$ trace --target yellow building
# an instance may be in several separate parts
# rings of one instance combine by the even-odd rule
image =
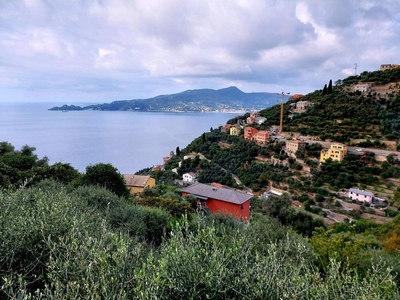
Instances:
[[[234,135],[239,136],[240,134],[240,128],[235,127],[231,127],[230,130],[230,135]]]
[[[142,193],[145,188],[147,187],[151,187],[155,186],[155,179],[151,177],[148,175],[143,175],[123,174],[124,178],[126,187],[130,190],[130,194]]]
[[[320,158],[320,162],[325,162],[330,157],[333,161],[337,161],[341,162],[344,158],[347,153],[347,146],[343,144],[337,143],[332,143],[329,149],[322,149],[321,151]]]

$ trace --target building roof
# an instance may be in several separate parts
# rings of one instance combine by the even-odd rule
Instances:
[[[295,139],[291,139],[293,140],[289,140],[285,141],[288,143],[292,142],[293,143],[302,143],[306,144],[307,143],[303,140]]]
[[[145,187],[146,184],[150,178],[150,176],[148,175],[138,175],[128,174],[124,174],[124,179],[127,186],[140,187]]]
[[[197,177],[197,174],[193,172],[189,172],[184,174],[183,175],[183,176],[188,175],[192,176],[193,177]]]
[[[368,191],[355,189],[356,188],[350,188],[349,191],[349,193],[352,192],[354,193],[363,195],[373,197],[374,195],[373,193]]]
[[[246,193],[237,191],[230,189],[221,187],[217,187],[200,183],[195,184],[181,190],[184,192],[195,195],[200,197],[198,198],[204,198],[208,199],[210,198],[227,202],[237,204],[242,204],[249,200],[253,196]]]

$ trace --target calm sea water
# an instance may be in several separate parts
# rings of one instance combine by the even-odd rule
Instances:
[[[99,163],[110,163],[122,173],[133,173],[141,169],[155,165],[162,164],[162,158],[168,155],[171,150],[175,152],[177,146],[183,149],[194,139],[210,129],[225,124],[227,120],[235,116],[235,114],[211,113],[169,113],[154,112],[71,111],[67,112],[51,111],[46,110],[58,104],[46,103],[12,103],[0,103],[0,141],[6,141],[14,145],[17,150],[26,145],[37,148],[35,153],[40,157],[48,156],[51,165],[56,162],[69,163],[78,170],[84,172],[87,165]]]

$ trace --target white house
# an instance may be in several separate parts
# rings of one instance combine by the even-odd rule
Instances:
[[[266,121],[268,120],[264,117],[256,117],[255,120],[256,123],[260,125],[262,124]]]
[[[183,182],[186,183],[194,183],[196,181],[197,175],[195,173],[191,172],[183,174]]]
[[[374,197],[374,194],[371,192],[363,190],[359,190],[354,188],[350,188],[347,195],[350,199],[355,200],[361,202],[366,202],[370,204],[371,204]]]

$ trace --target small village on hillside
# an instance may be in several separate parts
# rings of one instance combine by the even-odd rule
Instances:
[[[328,161],[341,163],[349,153],[361,157],[368,157],[372,154],[377,162],[399,161],[400,154],[396,148],[396,143],[387,141],[384,149],[371,147],[358,147],[353,140],[349,145],[328,140],[322,141],[316,136],[304,136],[297,132],[288,132],[282,131],[283,125],[283,101],[280,110],[280,125],[262,126],[267,120],[259,111],[250,113],[245,117],[238,117],[235,123],[229,123],[218,128],[221,133],[241,138],[264,148],[268,142],[278,142],[282,144],[278,155],[273,155],[269,157],[261,156],[254,157],[258,164],[269,164],[288,168],[292,165],[302,166],[298,176],[311,177],[310,158],[305,164],[304,155],[307,145],[316,144],[321,145],[319,157],[312,158],[311,163],[315,166],[321,165]],[[184,173],[179,172],[183,161],[197,159],[210,160],[201,153],[191,153],[185,155],[171,171],[176,174],[175,184],[188,187],[182,189],[182,195],[192,194],[196,196],[199,209],[208,212],[223,212],[228,213],[246,222],[251,218],[250,197],[256,196],[266,199],[271,195],[280,196],[291,188],[287,185],[281,185],[277,186],[271,181],[258,191],[254,191],[247,187],[244,187],[238,176],[232,174],[236,184],[242,186],[240,190],[215,182],[206,184],[198,182],[199,176],[197,170]],[[358,211],[364,217],[380,222],[385,222],[391,219],[386,210],[390,207],[390,201],[393,197],[393,191],[364,185],[359,186],[355,185],[350,187],[334,191],[334,200],[328,200],[336,206],[318,204],[322,211],[316,207],[327,223],[348,221],[352,221],[352,217],[341,212]],[[369,93],[380,93],[385,94],[399,91],[400,82],[394,82],[384,85],[375,85],[371,83],[357,83],[345,88],[347,92],[359,92],[365,95]],[[306,112],[315,105],[312,101],[303,100],[305,95],[295,94],[289,98],[287,115],[289,119],[295,118]],[[153,172],[164,171],[167,164],[175,155],[172,150],[169,155],[163,158],[163,164],[152,168]],[[236,197],[216,196],[220,194],[237,195],[246,194],[252,196],[241,198],[248,200],[238,201]],[[381,65],[380,71],[400,68],[400,65]],[[222,148],[230,148],[232,144],[221,141],[217,144]],[[303,205],[300,201],[293,199],[292,205],[301,209]]]

